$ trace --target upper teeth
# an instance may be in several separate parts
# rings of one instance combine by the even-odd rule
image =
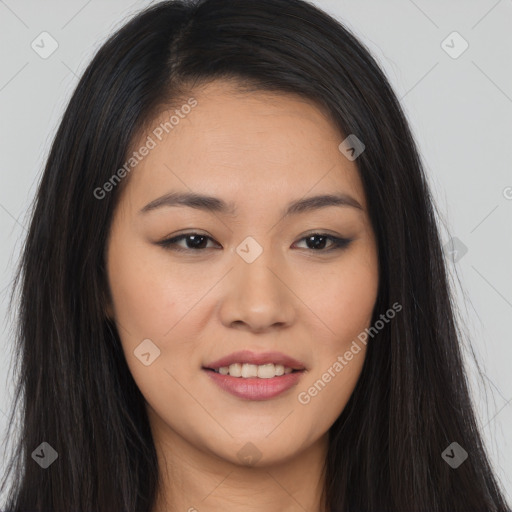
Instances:
[[[293,372],[292,368],[285,367],[279,364],[275,365],[271,363],[262,365],[233,363],[229,366],[219,368],[214,370],[217,372],[224,375],[229,375],[234,377],[251,378],[257,377],[260,378],[271,378]]]

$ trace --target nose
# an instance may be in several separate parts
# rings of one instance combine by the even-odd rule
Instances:
[[[223,324],[228,327],[248,330],[255,332],[264,332],[268,330],[282,329],[292,325],[296,315],[296,309],[294,305],[297,300],[290,286],[291,277],[271,260],[270,251],[265,251],[251,264],[241,259],[235,260],[235,266],[228,275],[229,280],[224,293],[219,313]]]

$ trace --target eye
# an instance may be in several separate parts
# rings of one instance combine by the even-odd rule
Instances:
[[[301,239],[300,241],[305,240],[308,248],[316,252],[329,252],[333,250],[346,248],[353,241],[350,239],[348,239],[337,237],[323,233],[313,233]],[[332,242],[328,249],[325,249],[325,245],[328,240]]]
[[[187,252],[193,251],[198,252],[207,248],[208,241],[214,241],[212,238],[204,234],[194,232],[188,232],[156,243],[170,250]],[[329,252],[338,249],[344,249],[353,241],[350,239],[340,238],[335,236],[323,233],[313,233],[299,240],[299,242],[306,240],[307,248],[315,252]],[[325,248],[327,241],[331,242],[330,246],[326,249]],[[177,243],[185,241],[185,247]]]
[[[171,250],[180,251],[188,251],[193,250],[198,251],[207,248],[205,246],[209,240],[213,240],[212,238],[206,235],[199,233],[192,232],[188,233],[185,233],[172,238],[161,241],[157,244],[162,246]],[[185,239],[185,247],[176,245]]]

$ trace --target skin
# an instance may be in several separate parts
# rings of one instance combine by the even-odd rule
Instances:
[[[356,163],[348,160],[337,148],[344,138],[315,104],[297,96],[265,92],[246,94],[235,91],[230,83],[217,81],[192,91],[198,105],[136,166],[129,177],[115,213],[107,248],[108,281],[112,299],[107,312],[117,324],[129,368],[147,403],[147,410],[158,455],[161,477],[158,501],[153,511],[208,511],[265,512],[322,511],[321,493],[324,483],[322,469],[327,451],[327,432],[345,406],[360,375],[366,352],[364,343],[360,352],[307,404],[300,403],[297,396],[312,386],[349,348],[358,335],[369,326],[378,291],[378,252]],[[201,367],[242,348],[258,352],[276,350],[300,360],[307,369],[297,386],[270,400],[242,400],[218,388]],[[213,213],[183,206],[163,206],[142,214],[138,212],[147,204],[170,191],[203,193],[221,198],[236,206],[236,214]],[[282,218],[281,210],[292,200],[328,193],[346,193],[361,204],[361,208],[331,206]],[[156,243],[185,232],[197,232],[212,237],[198,250],[184,238],[176,244],[189,252],[177,252]],[[333,242],[329,238],[319,250],[304,238],[311,233],[324,233],[353,240],[347,248],[328,251]],[[247,236],[253,237],[264,250],[256,260],[248,264],[235,250]],[[143,339],[151,339],[161,354],[147,367],[133,353]],[[255,465],[240,459],[236,454],[250,441],[261,457]],[[166,111],[152,126],[170,118]],[[150,130],[134,146],[142,146]]]

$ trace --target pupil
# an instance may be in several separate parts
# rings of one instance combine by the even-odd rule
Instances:
[[[324,248],[325,246],[326,237],[324,236],[318,235],[314,235],[309,237],[308,238],[308,242],[312,242],[315,239],[320,239],[320,242],[314,243],[312,243],[313,247],[313,248],[320,249]]]
[[[198,248],[202,247],[202,243],[206,242],[206,237],[202,235],[189,235],[187,240],[189,241],[192,240],[192,244],[186,244],[194,248]]]

